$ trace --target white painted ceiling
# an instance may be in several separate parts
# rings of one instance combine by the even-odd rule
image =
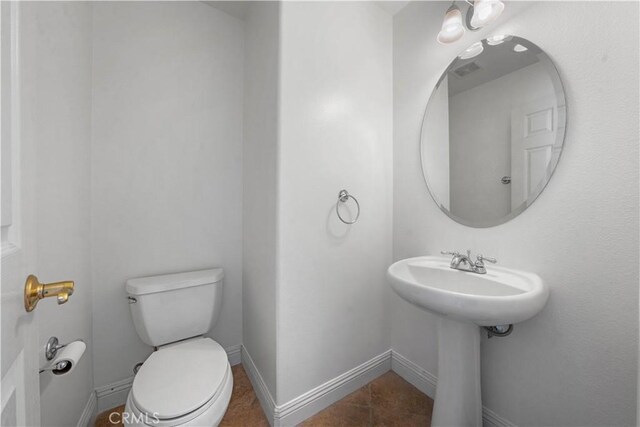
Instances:
[[[231,15],[239,19],[244,20],[248,5],[248,1],[229,1],[219,0],[217,1],[203,1],[207,4]],[[382,1],[371,1],[392,16],[396,14],[410,2],[409,0],[386,0]]]
[[[248,6],[247,1],[203,1],[208,5],[223,11],[241,20],[244,20]]]
[[[387,0],[385,1],[375,1],[375,4],[393,16],[410,3],[410,1],[400,0]]]

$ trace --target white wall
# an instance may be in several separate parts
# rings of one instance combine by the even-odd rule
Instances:
[[[245,21],[244,128],[243,159],[243,326],[243,342],[272,395],[276,396],[276,299],[277,179],[278,117],[279,3],[265,2],[251,2],[247,10]]]
[[[87,3],[44,2],[20,4],[21,46],[23,143],[24,166],[35,169],[35,186],[26,188],[24,197],[34,201],[34,230],[24,230],[35,237],[35,271],[28,272],[35,274],[44,282],[75,280],[75,291],[67,303],[59,306],[51,299],[38,304],[36,315],[39,321],[39,348],[43,350],[48,338],[55,335],[64,343],[78,339],[87,342],[87,351],[73,373],[58,378],[47,372],[40,375],[41,407],[41,421],[48,426],[68,426],[76,424],[93,389],[91,324],[90,228],[89,205],[90,198],[91,76],[91,5]],[[40,354],[41,363],[45,363],[44,355]]]
[[[391,260],[392,157],[392,96],[391,17],[371,2],[284,2],[281,7],[279,142],[278,228],[278,286],[277,403],[282,404],[387,350],[386,293],[385,271]],[[338,191],[346,189],[359,199],[362,211],[359,221],[350,227],[340,223],[335,212]]]
[[[508,2],[505,15],[487,29],[466,35],[463,42],[449,46],[438,45],[435,38],[448,3],[415,2],[394,17],[394,259],[437,253],[442,249],[464,249],[469,247],[499,259],[501,265],[535,271],[550,285],[551,297],[545,309],[534,319],[518,325],[511,337],[482,341],[483,404],[517,425],[635,425],[638,336],[638,114],[638,4],[633,2]],[[432,87],[454,56],[467,45],[486,36],[501,33],[514,34],[529,39],[548,53],[558,68],[566,89],[568,121],[564,152],[555,173],[545,191],[527,211],[504,225],[486,229],[472,229],[453,222],[432,202],[422,180],[418,150],[422,114]],[[391,346],[430,372],[437,373],[437,348],[434,317],[392,296]]]
[[[93,5],[93,77],[92,222],[95,382],[97,387],[132,376],[132,366],[146,358],[152,349],[141,342],[134,329],[124,290],[126,278],[221,266],[225,269],[223,311],[211,335],[225,347],[240,344],[242,337],[242,135],[243,29],[240,21],[201,2],[145,2],[132,3],[104,2]]]

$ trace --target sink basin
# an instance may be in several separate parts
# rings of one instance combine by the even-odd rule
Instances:
[[[535,274],[502,267],[488,266],[486,275],[450,269],[450,258],[425,256],[398,261],[388,268],[387,277],[396,293],[405,300],[423,309],[438,315],[438,378],[431,427],[456,426],[482,426],[482,409],[480,375],[480,326],[496,326],[522,322],[534,316],[542,310],[549,296],[548,286]]]
[[[486,275],[450,269],[450,258],[425,256],[398,261],[389,267],[387,274],[393,288],[397,294],[407,301],[431,312],[464,321],[468,321],[481,326],[492,326],[510,324],[525,321],[537,314],[544,306],[548,298],[548,289],[540,277],[534,274],[502,267],[488,266]]]

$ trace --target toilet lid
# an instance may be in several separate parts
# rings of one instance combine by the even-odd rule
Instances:
[[[148,414],[152,414],[158,418],[163,419],[180,417],[196,410],[209,401],[221,387],[228,368],[228,359],[225,350],[216,342],[208,338],[201,338],[165,347],[153,353],[144,363],[135,377],[132,388],[132,397],[136,406],[142,411]]]

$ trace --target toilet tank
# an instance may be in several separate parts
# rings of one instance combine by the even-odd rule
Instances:
[[[159,346],[204,334],[210,330],[215,323],[219,314],[222,300],[223,272],[221,268],[131,279],[127,280],[125,288],[129,298],[129,303],[135,328],[142,341],[152,346]]]

